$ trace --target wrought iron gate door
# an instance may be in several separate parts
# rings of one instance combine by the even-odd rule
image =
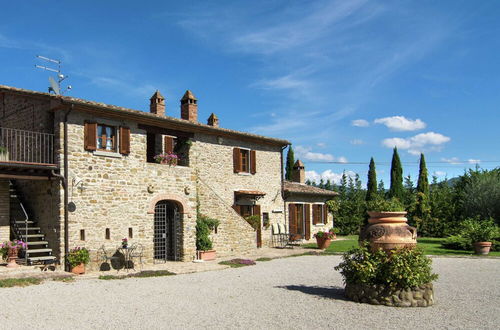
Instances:
[[[154,258],[155,262],[164,262],[168,260],[177,260],[177,227],[180,219],[180,214],[177,207],[174,203],[167,201],[160,201],[155,205],[154,228]]]

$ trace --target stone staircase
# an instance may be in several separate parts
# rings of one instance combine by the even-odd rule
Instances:
[[[24,257],[17,260],[22,264],[25,260],[28,265],[41,264],[49,264],[54,263],[57,261],[56,257],[52,255],[53,251],[49,246],[49,242],[45,240],[45,236],[40,228],[29,214],[22,199],[18,190],[12,180],[10,183],[10,216],[11,230],[15,238],[23,241],[27,243],[27,247],[24,251]]]

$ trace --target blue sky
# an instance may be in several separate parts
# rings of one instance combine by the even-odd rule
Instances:
[[[147,111],[150,96],[158,88],[167,99],[167,114],[179,117],[179,100],[186,89],[191,89],[199,100],[199,120],[205,122],[212,111],[218,115],[223,127],[288,139],[293,143],[296,155],[304,161],[309,177],[337,180],[342,171],[357,172],[365,182],[370,156],[375,158],[379,176],[387,185],[393,146],[398,146],[406,175],[416,178],[419,152],[425,152],[429,170],[440,178],[456,176],[476,164],[486,169],[500,166],[499,148],[500,60],[500,1],[343,1],[96,1],[74,2],[53,1],[49,4],[36,1],[4,2],[0,16],[0,84],[46,92],[48,73],[33,67],[43,63],[35,58],[37,54],[63,60],[63,68],[73,89],[68,95]]]

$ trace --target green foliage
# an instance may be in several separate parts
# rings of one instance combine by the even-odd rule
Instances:
[[[417,192],[420,192],[426,195],[429,195],[429,191],[428,172],[426,166],[425,158],[424,154],[421,154],[420,158],[419,175],[417,185]]]
[[[455,250],[470,250],[472,249],[472,245],[470,239],[466,238],[461,235],[453,235],[448,237],[440,244],[445,248]]]
[[[387,199],[378,198],[376,199],[371,201],[367,203],[367,211],[382,212],[398,212],[405,211],[404,205],[397,198],[393,198]]]
[[[290,145],[288,150],[286,160],[285,175],[285,179],[291,181],[292,179],[293,166],[295,162],[294,157],[294,152],[291,145]]]
[[[6,147],[0,146],[0,154],[4,154],[8,152],[8,149]]]
[[[486,220],[480,220],[477,218],[470,218],[463,221],[461,228],[461,235],[466,238],[469,239],[471,243],[478,242],[491,242],[492,239],[498,235],[498,228],[495,224],[491,218]]]
[[[261,223],[261,219],[260,215],[251,215],[253,216],[249,216],[245,217],[245,220],[251,225],[254,230],[258,230],[260,227]]]
[[[390,176],[391,180],[389,192],[389,198],[395,197],[401,200],[403,197],[403,177],[402,173],[403,173],[402,167],[398,152],[396,146],[393,151],[393,155],[391,165],[391,174]]]
[[[71,267],[74,267],[82,263],[86,264],[90,261],[90,257],[89,252],[86,248],[82,248],[78,247],[73,249],[69,252],[67,259]]]
[[[370,161],[368,174],[367,189],[366,197],[366,201],[370,201],[376,199],[378,195],[377,192],[377,179],[376,174],[375,163],[373,157],[372,157]]]
[[[33,278],[27,277],[29,278],[13,278],[1,279],[0,282],[0,288],[11,287],[23,287],[31,285],[36,285],[42,283],[43,279],[39,278]]]
[[[461,219],[475,217],[479,217],[484,219],[489,218],[493,218],[496,223],[500,225],[500,168],[489,170],[471,170],[460,177],[459,181],[455,186],[455,201],[457,205],[457,211]]]
[[[202,251],[211,250],[213,246],[210,236],[211,231],[218,227],[220,222],[216,219],[210,218],[207,216],[199,214],[197,218],[196,225],[196,246],[197,250]]]
[[[433,274],[431,268],[431,259],[427,258],[420,249],[415,249],[403,248],[392,250],[390,254],[380,250],[375,252],[371,252],[366,244],[350,250],[343,255],[343,261],[334,269],[340,271],[343,277],[344,283],[355,284],[381,284],[389,286],[394,289],[399,289],[412,288],[424,284],[429,283],[437,279],[437,274]]]

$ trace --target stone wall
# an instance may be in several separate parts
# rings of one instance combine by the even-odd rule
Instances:
[[[130,122],[113,121],[89,116],[76,112],[70,114],[68,128],[69,147],[68,156],[70,177],[69,178],[70,199],[76,204],[77,210],[69,215],[69,234],[71,247],[84,246],[91,250],[94,261],[98,263],[98,250],[103,246],[108,252],[120,246],[122,238],[128,237],[129,228],[133,229],[133,238],[129,238],[129,244],[140,243],[144,246],[145,262],[153,262],[154,206],[160,200],[173,200],[180,206],[183,213],[181,222],[182,235],[178,239],[177,251],[181,260],[188,261],[195,257],[195,233],[196,195],[195,176],[191,167],[171,166],[146,162],[146,132],[137,128],[137,124]],[[84,120],[94,120],[101,123],[117,126],[128,126],[131,130],[129,155],[101,152],[92,152],[84,150]],[[80,230],[85,230],[85,241],[80,240]],[[106,228],[110,233],[110,239],[105,238]]]
[[[211,238],[213,243],[213,247],[216,251],[218,256],[223,256],[236,253],[246,253],[256,248],[256,233],[252,227],[231,207],[223,200],[206,184],[199,179],[198,188],[198,196],[200,204],[200,213],[217,219],[221,222],[216,231],[212,233]]]
[[[281,147],[259,144],[209,135],[196,134],[194,143],[190,154],[199,177],[223,202],[226,209],[235,203],[234,191],[241,190],[261,191],[266,194],[255,203],[261,206],[261,213],[269,213],[270,223],[284,223],[283,202],[281,194]],[[233,173],[233,147],[246,148],[256,151],[256,173],[252,175],[248,173]],[[262,246],[269,246],[271,242],[271,232],[270,227],[262,230]],[[241,239],[241,234],[235,233],[235,235],[227,237],[227,244],[238,245]],[[255,231],[244,241],[255,240]]]
[[[399,307],[427,307],[434,304],[433,283],[427,283],[414,288],[400,289],[393,289],[384,285],[349,284],[346,285],[345,292],[347,298],[356,302]]]
[[[0,243],[1,243],[10,239],[10,204],[9,185],[9,181],[4,179],[0,180]]]

